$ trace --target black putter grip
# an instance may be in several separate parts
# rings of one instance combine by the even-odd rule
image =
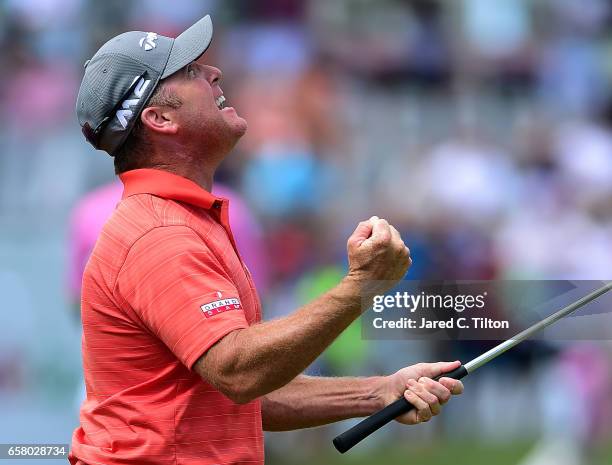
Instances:
[[[333,439],[333,443],[335,447],[340,453],[344,453],[380,428],[393,420],[399,416],[410,411],[414,406],[403,397],[401,398],[363,420],[359,423]],[[458,379],[465,377],[468,373],[464,366],[463,365],[451,371],[434,378],[436,381],[443,377]]]

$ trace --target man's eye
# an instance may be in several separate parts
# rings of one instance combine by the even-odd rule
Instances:
[[[193,66],[192,65],[188,65],[187,68],[187,73],[190,78],[194,78],[197,76],[197,72]]]

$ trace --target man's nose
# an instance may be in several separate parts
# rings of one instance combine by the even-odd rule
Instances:
[[[211,85],[220,85],[221,81],[222,81],[223,75],[222,71],[218,68],[211,66]]]

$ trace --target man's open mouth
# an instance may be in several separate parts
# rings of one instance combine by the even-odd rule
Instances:
[[[215,99],[215,101],[216,105],[219,110],[222,110],[225,106],[226,98],[222,95]]]

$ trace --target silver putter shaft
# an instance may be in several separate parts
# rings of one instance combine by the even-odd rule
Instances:
[[[570,314],[609,291],[612,290],[612,281],[528,328],[518,334],[454,370],[434,378],[438,380],[442,377],[460,379],[468,375],[539,331],[554,323],[560,319]],[[405,398],[401,398],[363,420],[353,427],[333,439],[333,444],[339,452],[344,453],[371,434],[394,419],[414,408]]]

